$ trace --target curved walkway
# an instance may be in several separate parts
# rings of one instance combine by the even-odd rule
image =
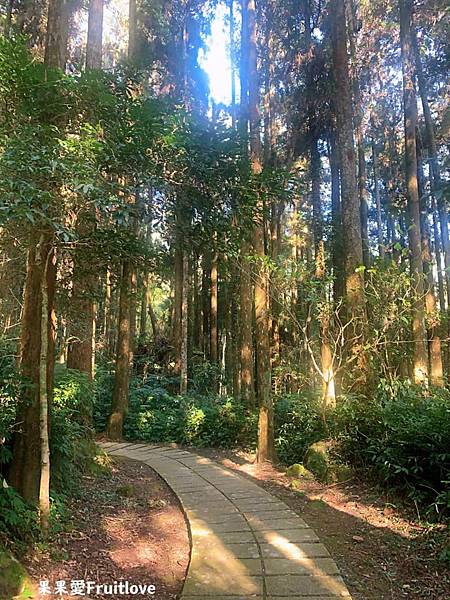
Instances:
[[[182,594],[182,600],[245,600],[249,598],[260,600],[331,600],[344,597],[349,600],[350,595],[328,551],[311,528],[281,501],[250,481],[213,461],[190,452],[165,446],[109,442],[100,444],[108,453],[142,461],[157,471],[179,497],[188,521],[192,542],[191,560]]]

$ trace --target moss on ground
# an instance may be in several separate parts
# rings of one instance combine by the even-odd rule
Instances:
[[[320,482],[329,484],[347,480],[351,477],[352,473],[351,469],[346,465],[340,464],[333,455],[333,451],[332,442],[328,440],[322,440],[311,445],[308,449],[305,456],[305,464],[308,470],[311,471]]]
[[[5,550],[0,548],[0,600],[23,600],[33,597],[31,581],[25,569],[10,553]]]

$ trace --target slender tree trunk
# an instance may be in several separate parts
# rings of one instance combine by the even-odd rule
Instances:
[[[180,377],[180,394],[186,394],[188,387],[188,312],[189,282],[189,258],[187,252],[184,250],[182,261],[183,268],[182,273],[182,296],[181,319],[181,354]]]
[[[422,105],[426,131],[427,143],[430,154],[430,163],[432,179],[432,187],[437,203],[441,231],[442,245],[444,252],[445,276],[446,276],[448,304],[450,307],[450,245],[449,232],[448,209],[445,194],[441,193],[442,184],[439,165],[437,147],[432,116],[428,100],[427,82],[423,70],[419,49],[417,43],[415,28],[411,24],[411,42],[414,55],[418,86]]]
[[[253,301],[252,297],[253,287],[251,277],[251,266],[248,259],[251,247],[247,241],[241,242],[241,262],[240,285],[240,362],[241,381],[240,383],[241,395],[245,402],[251,406],[254,404],[253,359],[253,337],[252,332],[253,310]]]
[[[147,323],[148,307],[149,285],[150,273],[143,273],[142,278],[141,303],[140,311],[139,328],[139,337],[144,341],[147,331]]]
[[[431,200],[431,207],[432,211],[434,252],[436,261],[436,266],[438,283],[440,311],[445,311],[446,305],[446,298],[444,281],[442,273],[443,273],[442,255],[441,248],[441,239],[439,231],[436,202],[432,193]]]
[[[179,374],[181,369],[181,355],[182,335],[181,328],[182,306],[183,273],[183,254],[180,240],[177,240],[175,252],[174,281],[174,299],[172,331],[172,343],[175,353],[175,373]]]
[[[341,204],[339,161],[336,145],[333,134],[330,140],[329,147],[329,157],[331,176],[331,192],[332,214],[332,253],[333,275],[333,298],[336,305],[344,296],[345,285],[344,278],[343,249],[342,215]]]
[[[323,299],[323,307],[320,319],[321,361],[322,383],[323,392],[322,396],[323,406],[325,410],[335,406],[335,390],[333,364],[333,357],[330,345],[329,332],[329,325],[330,317],[327,310],[327,297],[325,281],[326,273],[325,247],[323,237],[323,223],[320,188],[320,181],[321,161],[317,143],[317,139],[310,148],[312,194],[314,242],[315,252],[316,278],[320,281],[323,288],[321,292]]]
[[[352,323],[349,332],[351,336],[350,343],[352,356],[358,366],[357,373],[358,379],[362,385],[367,376],[367,366],[364,354],[362,351],[366,321],[364,284],[362,272],[360,268],[363,264],[363,253],[359,197],[356,176],[356,159],[353,135],[352,95],[349,74],[349,68],[347,48],[347,32],[345,10],[345,0],[331,0],[330,10],[333,17],[333,61],[335,85],[335,104],[337,123],[337,145],[339,149],[342,193],[342,223],[344,233],[343,244],[345,260],[345,288],[348,317]]]
[[[87,265],[86,256],[77,251],[74,256],[73,289],[71,306],[76,312],[76,319],[71,328],[71,340],[68,350],[67,367],[86,373],[92,380],[94,375],[95,349],[95,300],[94,296],[98,284],[97,277]],[[87,42],[86,51],[86,69],[101,69],[102,61],[103,13],[103,0],[90,0],[89,9]],[[78,233],[83,237],[89,236],[95,228],[95,210],[93,209],[79,215],[79,222],[77,226]]]
[[[8,39],[10,36],[11,30],[12,14],[14,6],[14,0],[8,0],[7,5],[5,21],[4,28],[4,37]]]
[[[428,206],[427,197],[425,194],[425,180],[421,160],[421,155],[419,147],[416,141],[418,158],[417,162],[420,217],[423,270],[425,277],[425,303],[426,319],[428,338],[428,349],[431,384],[438,387],[443,387],[444,383],[441,345],[441,341],[439,333],[440,321],[435,297],[430,232],[428,218]]]
[[[154,313],[153,305],[151,297],[151,295],[149,292],[148,299],[148,310],[151,322],[152,327],[153,339],[156,340],[159,338],[159,330],[158,323],[155,312]]]
[[[235,71],[236,67],[235,48],[235,27],[234,4],[234,0],[229,0],[229,19],[230,27],[229,31],[230,35],[230,56],[231,78],[231,106],[232,126],[233,130],[236,126],[236,90]]]
[[[49,401],[47,380],[48,378],[48,363],[49,341],[48,331],[49,325],[49,301],[47,285],[48,283],[48,266],[51,259],[52,250],[47,247],[44,234],[41,238],[41,245],[40,258],[43,263],[42,266],[43,272],[41,294],[41,325],[40,330],[41,336],[39,370],[39,396],[40,418],[40,473],[39,496],[39,508],[41,528],[46,537],[48,534],[50,511],[50,459],[49,436]],[[49,250],[49,254],[45,255],[45,250]]]
[[[211,292],[210,296],[211,300],[210,321],[210,357],[211,363],[216,364],[218,363],[218,254],[216,248],[213,252],[211,263]]]
[[[378,162],[378,156],[376,147],[376,143],[374,139],[372,139],[372,151],[373,167],[374,189],[374,197],[376,206],[377,224],[377,228],[378,248],[379,256],[383,261],[385,257],[385,247],[383,241],[382,215],[379,185]]]
[[[119,314],[117,348],[115,376],[111,412],[108,420],[107,429],[107,436],[112,440],[121,440],[123,433],[123,424],[128,408],[128,400],[130,369],[131,328],[130,317],[130,301],[132,270],[130,261],[124,259],[122,270],[119,303]]]
[[[258,438],[258,449],[257,458],[258,462],[274,459],[275,455],[274,443],[273,406],[271,383],[269,310],[269,285],[267,269],[265,265],[265,207],[260,197],[258,221],[255,226],[253,241],[255,254],[258,261],[254,293],[256,325],[255,329],[257,368],[257,394],[259,409]],[[250,157],[253,174],[257,176],[262,172],[261,156],[259,93],[257,58],[257,41],[255,0],[245,0],[247,5],[248,35],[248,58],[249,72],[248,80],[249,102],[250,144]]]
[[[136,60],[137,56],[137,0],[129,0],[129,13],[128,18],[129,22],[128,31],[128,58],[131,60]]]
[[[413,374],[415,383],[426,384],[428,375],[428,371],[426,343],[426,334],[424,318],[424,299],[423,268],[421,252],[421,241],[420,218],[417,166],[416,134],[417,118],[417,108],[414,84],[414,64],[412,52],[411,27],[412,17],[412,0],[400,0],[400,31],[402,62],[404,115],[405,143],[405,160],[406,182],[408,198],[408,213],[409,220],[408,233],[412,282],[413,312],[413,327],[414,357]]]

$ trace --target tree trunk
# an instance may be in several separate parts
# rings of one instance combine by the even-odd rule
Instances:
[[[139,338],[144,341],[147,331],[148,300],[148,284],[150,275],[147,273],[143,273],[141,278],[142,282],[141,297],[140,313],[139,318]]]
[[[332,0],[330,9],[333,16],[333,58],[335,89],[335,104],[337,123],[337,145],[339,149],[342,193],[342,221],[344,236],[343,243],[345,266],[345,289],[348,318],[353,323],[349,329],[351,353],[358,366],[357,375],[362,384],[367,375],[367,365],[362,351],[366,321],[364,284],[361,268],[363,264],[363,253],[359,197],[356,176],[356,158],[353,137],[352,97],[349,73],[347,46],[347,32],[345,10],[345,0]]]
[[[59,68],[64,70],[66,64],[69,23],[74,6],[73,0],[49,0],[44,62],[47,66]]]
[[[326,410],[334,407],[336,403],[333,364],[333,357],[330,345],[329,332],[329,324],[330,318],[327,308],[328,304],[325,280],[326,272],[325,247],[323,237],[323,222],[320,189],[320,180],[321,162],[316,139],[310,148],[312,194],[313,214],[314,245],[315,249],[316,278],[321,282],[322,289],[321,292],[323,299],[323,306],[320,317],[321,364],[322,382],[322,396],[323,408]]]
[[[37,250],[37,236],[32,236],[27,256],[27,272],[24,289],[20,347],[20,373],[31,384],[24,387],[19,403],[16,418],[17,425],[13,439],[13,457],[10,468],[10,483],[26,500],[34,503],[39,502],[42,459],[41,453],[40,400],[43,383],[40,380],[42,343],[43,335],[47,335],[46,344],[47,368],[45,380],[46,385],[47,421],[48,429],[50,420],[48,406],[52,399],[55,342],[55,321],[54,300],[56,281],[56,255],[53,246],[53,236],[51,232],[47,232],[40,236],[41,241]],[[65,35],[70,14],[68,1],[62,4],[56,0],[49,0],[45,57],[46,66],[64,68],[67,39]],[[42,292],[46,288],[47,307],[46,332],[42,331]],[[48,267],[44,273],[44,264]]]
[[[372,139],[372,151],[373,167],[374,189],[374,197],[376,206],[377,224],[378,251],[380,259],[384,260],[385,256],[385,247],[383,241],[382,215],[381,206],[379,186],[378,161],[378,156],[377,152],[375,139]]]
[[[129,24],[128,29],[128,58],[131,60],[136,60],[137,56],[137,0],[129,0],[129,11],[128,20]]]
[[[425,180],[421,160],[421,154],[418,144],[417,146],[418,161],[417,162],[420,217],[423,270],[425,278],[425,303],[426,319],[428,338],[428,351],[430,371],[430,380],[432,385],[442,388],[444,384],[441,345],[441,341],[439,333],[440,321],[435,297],[430,232],[428,218],[428,206],[427,197],[425,193]]]
[[[218,363],[218,254],[216,249],[214,248],[211,263],[211,292],[210,296],[211,300],[210,319],[210,359],[211,363],[216,364]]]
[[[118,333],[115,376],[111,412],[108,420],[107,429],[107,435],[109,439],[117,441],[122,439],[124,418],[128,409],[128,400],[130,369],[131,330],[130,315],[130,301],[132,269],[130,261],[126,260],[123,263],[120,289]]]
[[[253,240],[255,255],[258,261],[254,292],[255,310],[255,326],[257,373],[256,387],[259,409],[257,461],[262,462],[275,459],[273,420],[273,404],[271,386],[270,342],[269,311],[269,283],[267,269],[265,262],[266,255],[265,246],[265,208],[261,197],[258,203],[259,213],[257,217],[258,221],[255,226]],[[262,172],[261,156],[259,93],[259,87],[257,61],[257,47],[256,14],[255,0],[245,0],[247,9],[248,37],[248,63],[249,67],[248,76],[249,105],[250,143],[250,156],[252,171],[255,176]]]
[[[43,271],[41,293],[41,325],[40,329],[41,336],[39,370],[39,396],[40,418],[40,469],[39,502],[39,509],[41,528],[46,538],[48,534],[50,512],[50,460],[49,437],[49,401],[47,380],[48,378],[48,363],[49,341],[48,331],[49,323],[48,267],[51,260],[52,249],[45,244],[45,236],[41,235],[41,242],[40,259],[42,263],[41,267]],[[48,250],[49,254],[45,254],[45,250]]]
[[[414,55],[417,79],[425,123],[427,142],[430,155],[430,163],[432,179],[432,190],[437,202],[438,211],[441,230],[442,245],[444,252],[445,276],[446,276],[448,304],[450,307],[450,243],[449,234],[448,209],[446,201],[445,194],[441,193],[442,184],[438,159],[437,147],[432,116],[428,100],[427,84],[422,65],[414,26],[411,24],[411,42]]]
[[[175,250],[174,281],[174,298],[172,332],[172,344],[174,348],[175,356],[175,373],[179,375],[181,367],[181,354],[182,336],[181,327],[182,305],[183,273],[183,253],[181,249],[181,241],[177,239],[177,246]]]
[[[414,83],[414,63],[412,51],[411,26],[412,16],[412,0],[400,0],[400,32],[402,63],[404,115],[405,145],[405,162],[406,182],[408,201],[408,214],[409,220],[408,233],[412,282],[413,314],[413,331],[414,353],[413,376],[416,383],[423,384],[427,383],[428,371],[426,343],[426,333],[424,319],[424,299],[423,268],[421,250],[420,214],[417,169],[416,129],[417,123],[417,108]]]
[[[93,297],[97,283],[97,277],[89,272],[85,272],[83,264],[86,265],[86,260],[77,253],[74,260],[73,285],[71,308],[75,313],[70,330],[70,335],[67,360],[67,367],[78,370],[87,374],[93,380],[93,350],[95,343],[95,301]]]
[[[182,260],[182,295],[181,318],[181,348],[180,381],[180,394],[186,394],[188,387],[188,312],[189,282],[189,258],[186,250],[185,252],[184,250]]]
[[[86,52],[86,70],[93,69],[102,69],[102,53],[103,31],[103,22],[104,0],[90,0],[89,5],[88,30]]]
[[[80,251],[76,251],[74,256],[73,289],[71,307],[76,313],[76,320],[71,329],[70,335],[71,339],[68,350],[67,366],[88,374],[89,378],[93,379],[95,348],[95,300],[94,295],[98,284],[97,277],[87,265],[86,255],[80,255]],[[89,9],[87,42],[86,51],[86,69],[101,69],[102,59],[103,17],[103,0],[90,0]],[[77,226],[78,233],[83,237],[89,236],[95,228],[95,211],[92,209],[80,214]]]
[[[332,254],[333,276],[333,299],[336,306],[344,296],[345,285],[344,278],[343,249],[342,215],[341,204],[340,176],[339,167],[339,159],[333,133],[329,143],[329,157],[331,176],[332,231]]]

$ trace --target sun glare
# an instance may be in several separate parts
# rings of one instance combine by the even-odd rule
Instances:
[[[227,25],[226,15],[227,9],[223,4],[218,4],[211,28],[211,34],[206,41],[206,50],[201,52],[199,58],[200,64],[207,74],[209,79],[211,97],[214,102],[229,105],[231,104],[231,64],[230,55],[229,32]]]

